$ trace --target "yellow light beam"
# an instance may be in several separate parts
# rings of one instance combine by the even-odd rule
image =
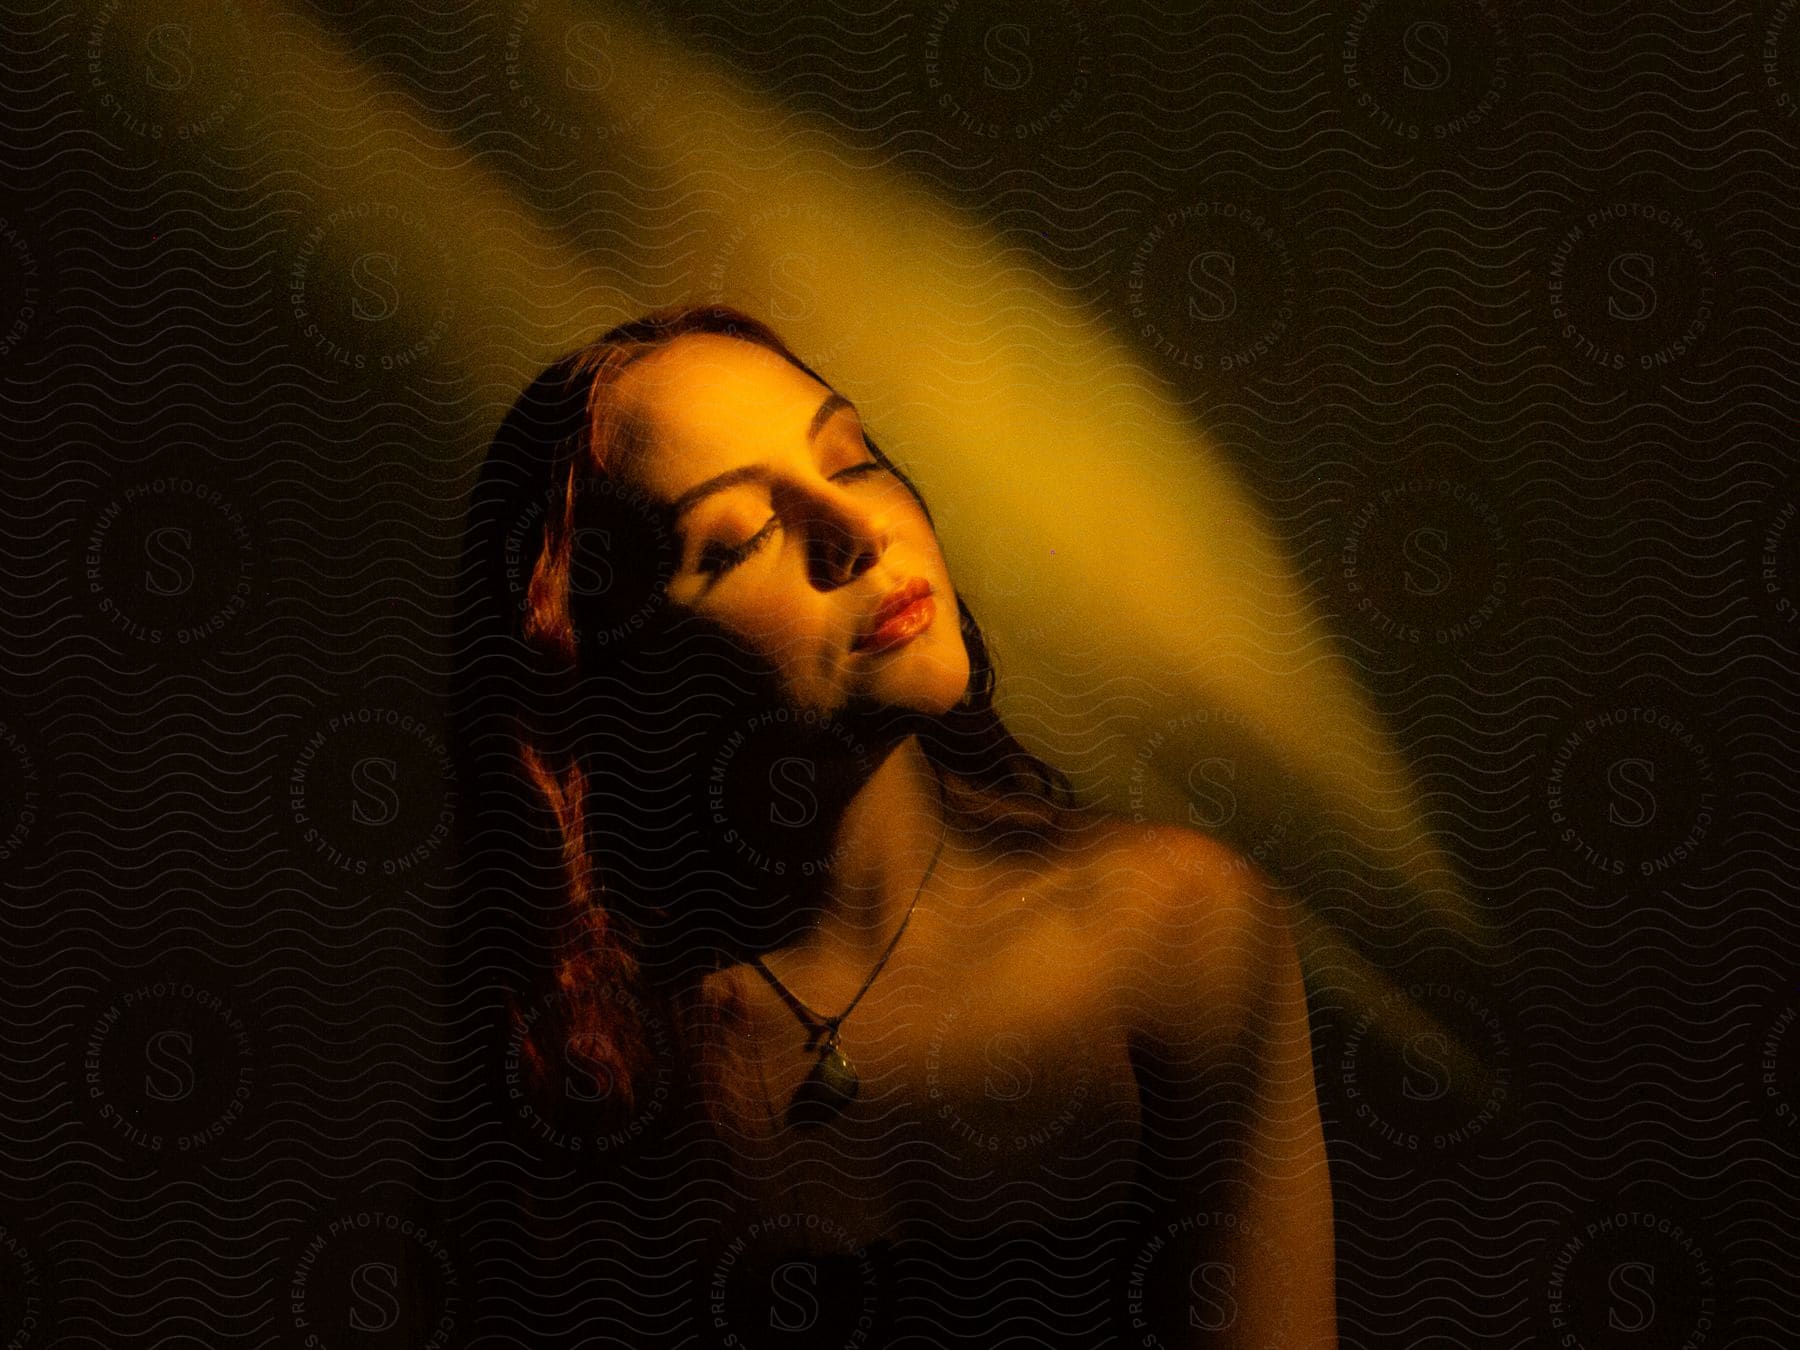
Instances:
[[[262,76],[249,82],[240,113],[254,170],[289,188],[312,220],[347,212],[378,192],[398,190],[451,257],[346,215],[355,243],[404,252],[408,270],[451,269],[462,307],[432,357],[502,407],[541,360],[654,303],[706,290],[696,259],[733,259],[722,297],[770,318],[837,384],[854,391],[883,440],[914,469],[935,509],[957,579],[1006,657],[1003,712],[1023,737],[1115,807],[1162,775],[1161,764],[1134,776],[1137,748],[1166,734],[1178,763],[1228,744],[1245,759],[1245,784],[1298,781],[1313,815],[1354,837],[1364,856],[1409,883],[1437,921],[1470,937],[1484,928],[1425,829],[1407,771],[1309,606],[1275,539],[1205,436],[1157,391],[1125,345],[988,230],[820,132],[774,113],[702,58],[652,37],[623,9],[544,0],[525,30],[518,70],[540,105],[621,129],[576,165],[627,173],[651,233],[607,269],[578,256],[475,161],[300,13],[239,12],[240,38]],[[611,80],[591,95],[555,78],[565,56],[554,35],[605,19]],[[136,44],[173,13],[200,23],[213,7],[196,0],[155,7],[85,5]],[[1225,737],[1192,729],[1195,709],[1231,713],[1238,728]],[[1165,815],[1186,787],[1150,791]],[[810,301],[795,305],[794,278],[806,280]],[[224,80],[224,65],[198,70],[196,79]]]
[[[1436,899],[1434,917],[1467,937],[1483,927],[1426,828],[1408,774],[1258,511],[1206,438],[1153,385],[1128,348],[988,230],[798,119],[780,116],[704,59],[653,39],[623,7],[543,0],[523,41],[533,97],[572,121],[602,119],[628,128],[612,155],[678,218],[687,255],[734,260],[722,297],[772,319],[803,355],[829,353],[823,372],[865,404],[877,433],[915,469],[939,522],[959,585],[1012,657],[1004,710],[1017,731],[1112,805],[1126,799],[1132,746],[1186,709],[1227,708],[1260,730],[1303,783],[1317,810],[1351,833],[1368,857]],[[603,16],[614,77],[597,93],[579,93],[552,77],[561,66],[553,35]],[[1110,751],[1091,738],[1073,758],[1055,728],[1112,718]],[[657,118],[631,116],[652,99],[663,99]]]
[[[304,14],[257,5],[223,6],[216,0],[161,0],[155,5],[77,0],[77,31],[133,58],[119,63],[118,88],[99,91],[117,106],[136,101],[150,114],[230,108],[230,117],[192,137],[168,135],[152,143],[158,158],[216,180],[228,173],[263,185],[273,205],[297,207],[299,230],[276,241],[283,289],[309,228],[330,221],[338,255],[389,255],[403,290],[422,277],[457,292],[455,320],[438,333],[427,330],[434,315],[403,294],[392,323],[419,325],[410,337],[431,347],[432,360],[507,402],[541,366],[538,356],[612,323],[637,302],[622,278],[578,257],[500,182]],[[143,77],[144,53],[177,57],[180,87],[161,93]],[[402,207],[410,227],[396,230],[389,217],[356,210],[378,200]],[[131,117],[106,124],[128,154],[146,142],[130,133]],[[335,334],[348,346],[354,335]]]

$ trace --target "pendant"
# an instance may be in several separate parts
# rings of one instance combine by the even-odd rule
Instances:
[[[858,1094],[860,1087],[859,1076],[834,1039],[827,1044],[816,1065],[797,1091],[790,1105],[788,1119],[791,1125],[823,1125],[838,1116]]]

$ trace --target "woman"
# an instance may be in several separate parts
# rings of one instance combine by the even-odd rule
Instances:
[[[540,375],[502,424],[469,515],[454,711],[466,810],[462,848],[471,986],[503,991],[511,1041],[498,1089],[522,1138],[633,1195],[615,1207],[644,1263],[629,1337],[715,1344],[998,1344],[1335,1345],[1330,1191],[1312,1073],[1304,992],[1283,907],[1238,856],[1190,830],[1129,825],[1077,804],[1066,779],[1010,736],[993,710],[994,668],[980,630],[956,591],[923,501],[844,399],[755,318],[716,304],[668,309],[618,327]]]

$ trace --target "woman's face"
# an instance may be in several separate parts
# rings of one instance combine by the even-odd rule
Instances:
[[[957,603],[934,532],[906,486],[874,460],[852,405],[775,353],[745,340],[691,333],[631,365],[618,380],[617,393],[645,430],[641,452],[617,468],[622,477],[674,511],[681,558],[668,588],[669,603],[712,620],[766,659],[791,706],[827,713],[868,705],[941,714],[959,701],[971,676],[968,655],[959,628]],[[930,599],[912,604],[883,625],[882,617],[928,587]]]

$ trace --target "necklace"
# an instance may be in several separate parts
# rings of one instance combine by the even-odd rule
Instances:
[[[940,803],[940,832],[933,855],[898,928],[847,1007],[833,1018],[821,1017],[784,986],[757,954],[750,960],[809,1032],[805,1048],[818,1051],[818,1061],[791,1100],[787,1116],[789,1125],[816,1125],[830,1122],[857,1096],[861,1081],[839,1042],[839,1028],[866,994],[889,959],[905,931],[919,899],[941,856],[948,821],[942,779],[933,769]]]

